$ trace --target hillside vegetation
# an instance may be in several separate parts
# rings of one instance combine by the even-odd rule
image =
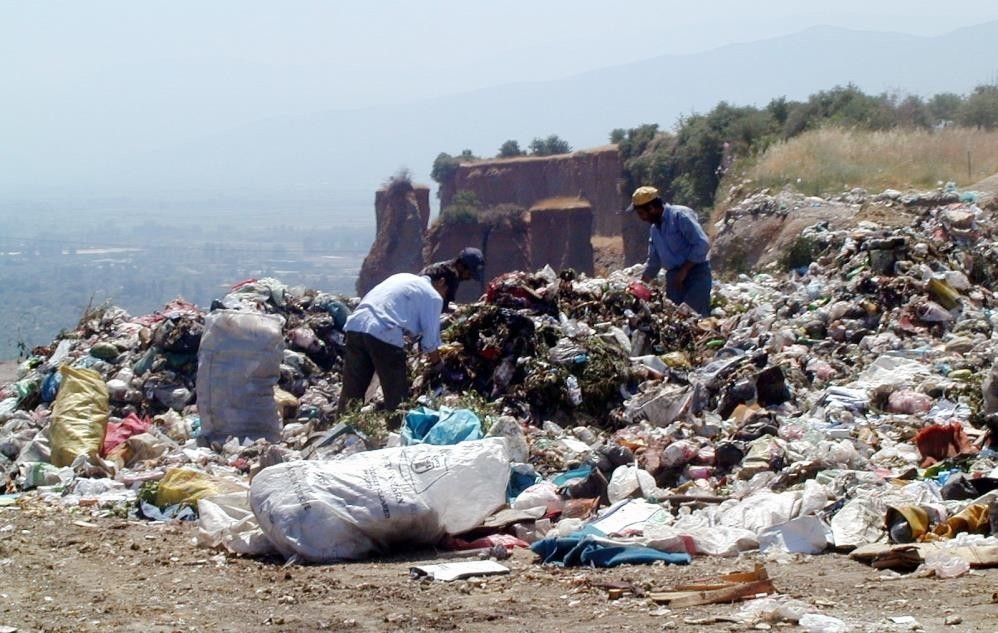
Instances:
[[[811,180],[816,191],[824,181],[832,188],[860,182],[856,175],[878,170],[901,175],[890,183],[933,184],[939,180],[965,181],[993,173],[994,137],[992,130],[998,129],[998,86],[984,85],[963,96],[945,92],[928,98],[888,94],[868,95],[853,85],[817,92],[803,102],[776,98],[763,107],[737,106],[722,101],[709,112],[681,118],[673,132],[661,131],[656,123],[612,131],[609,139],[620,147],[629,189],[642,184],[656,185],[668,200],[703,211],[712,206],[721,181],[757,163],[774,145],[782,149],[771,159],[789,167],[799,160],[833,168],[825,180],[802,176],[802,180]],[[763,169],[774,177],[774,182],[794,181],[775,164]],[[837,149],[826,159],[820,154],[834,145]],[[967,171],[967,151],[971,151],[971,175]],[[852,166],[853,157],[861,161]]]
[[[932,188],[943,182],[953,182],[959,185],[969,185],[998,172],[998,131],[967,128],[946,128],[934,130],[905,128],[877,131],[831,127],[811,131],[772,146],[737,175],[751,180],[755,187],[778,187],[790,184],[800,192],[817,195],[857,187],[878,191],[888,188]]]

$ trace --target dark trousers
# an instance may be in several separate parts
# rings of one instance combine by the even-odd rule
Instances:
[[[666,278],[667,298],[677,305],[685,303],[703,316],[710,314],[710,296],[712,285],[712,275],[709,263],[705,262],[692,266],[685,279],[683,289],[679,289],[675,287],[674,276],[677,269],[667,271]]]
[[[347,332],[342,383],[342,390],[338,404],[338,411],[342,413],[351,401],[363,399],[375,373],[377,373],[383,391],[385,410],[394,411],[408,395],[409,388],[406,364],[406,354],[404,349],[382,341],[371,335],[357,332]]]

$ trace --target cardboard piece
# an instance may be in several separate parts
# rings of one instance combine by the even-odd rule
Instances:
[[[508,574],[510,569],[494,561],[463,561],[459,562],[414,566],[410,568],[410,575],[414,578],[419,578],[427,576],[435,580],[450,581],[477,576],[486,576]]]
[[[776,592],[764,566],[757,564],[752,572],[736,572],[724,575],[695,584],[678,586],[667,592],[653,592],[648,595],[653,601],[675,607],[682,607],[731,602],[752,598],[762,594],[771,594]]]

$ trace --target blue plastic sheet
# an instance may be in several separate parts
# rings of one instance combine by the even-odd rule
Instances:
[[[559,538],[551,537],[537,541],[531,545],[531,550],[541,558],[543,563],[567,567],[581,566],[598,567],[614,567],[626,564],[648,564],[658,561],[663,561],[670,564],[690,564],[691,556],[685,553],[669,553],[642,546],[627,546],[611,544],[598,540],[598,531],[588,531],[584,529],[568,536]]]
[[[452,445],[464,441],[483,439],[480,419],[475,413],[467,409],[451,409],[444,406],[438,411],[423,407],[408,411],[405,417],[405,424],[401,431],[402,445],[424,444],[441,445]]]
[[[507,488],[507,497],[510,503],[526,489],[542,480],[530,464],[512,464],[509,482]]]
[[[551,481],[556,487],[560,488],[570,484],[576,481],[582,481],[588,478],[592,472],[592,466],[588,464],[584,464],[574,469],[551,477]]]
[[[52,371],[45,379],[42,384],[41,395],[42,402],[53,402],[57,395],[61,381],[61,373],[58,371]]]
[[[333,317],[334,325],[337,329],[342,330],[347,319],[351,312],[347,306],[337,299],[329,295],[321,295],[316,298],[315,305],[324,310]]]

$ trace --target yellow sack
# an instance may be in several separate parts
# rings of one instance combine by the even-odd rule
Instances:
[[[942,307],[948,310],[952,309],[959,304],[959,292],[946,282],[934,278],[929,280],[927,287],[928,290]]]
[[[290,419],[296,416],[299,405],[299,401],[297,397],[275,385],[274,390],[274,397],[280,414],[282,419]]]
[[[989,528],[988,505],[987,503],[969,505],[960,512],[950,517],[945,523],[941,523],[934,528],[932,534],[926,536],[935,536],[950,539],[963,532],[986,534]]]
[[[175,468],[168,470],[160,482],[156,494],[155,503],[160,509],[176,504],[184,504],[195,505],[199,499],[221,493],[220,482],[206,473],[186,468]]]
[[[50,427],[51,439],[51,463],[58,467],[70,466],[78,455],[97,456],[103,444],[109,412],[108,394],[105,382],[98,372],[84,368],[74,368],[64,365],[59,370],[62,376],[61,384],[53,408],[53,420]]]

